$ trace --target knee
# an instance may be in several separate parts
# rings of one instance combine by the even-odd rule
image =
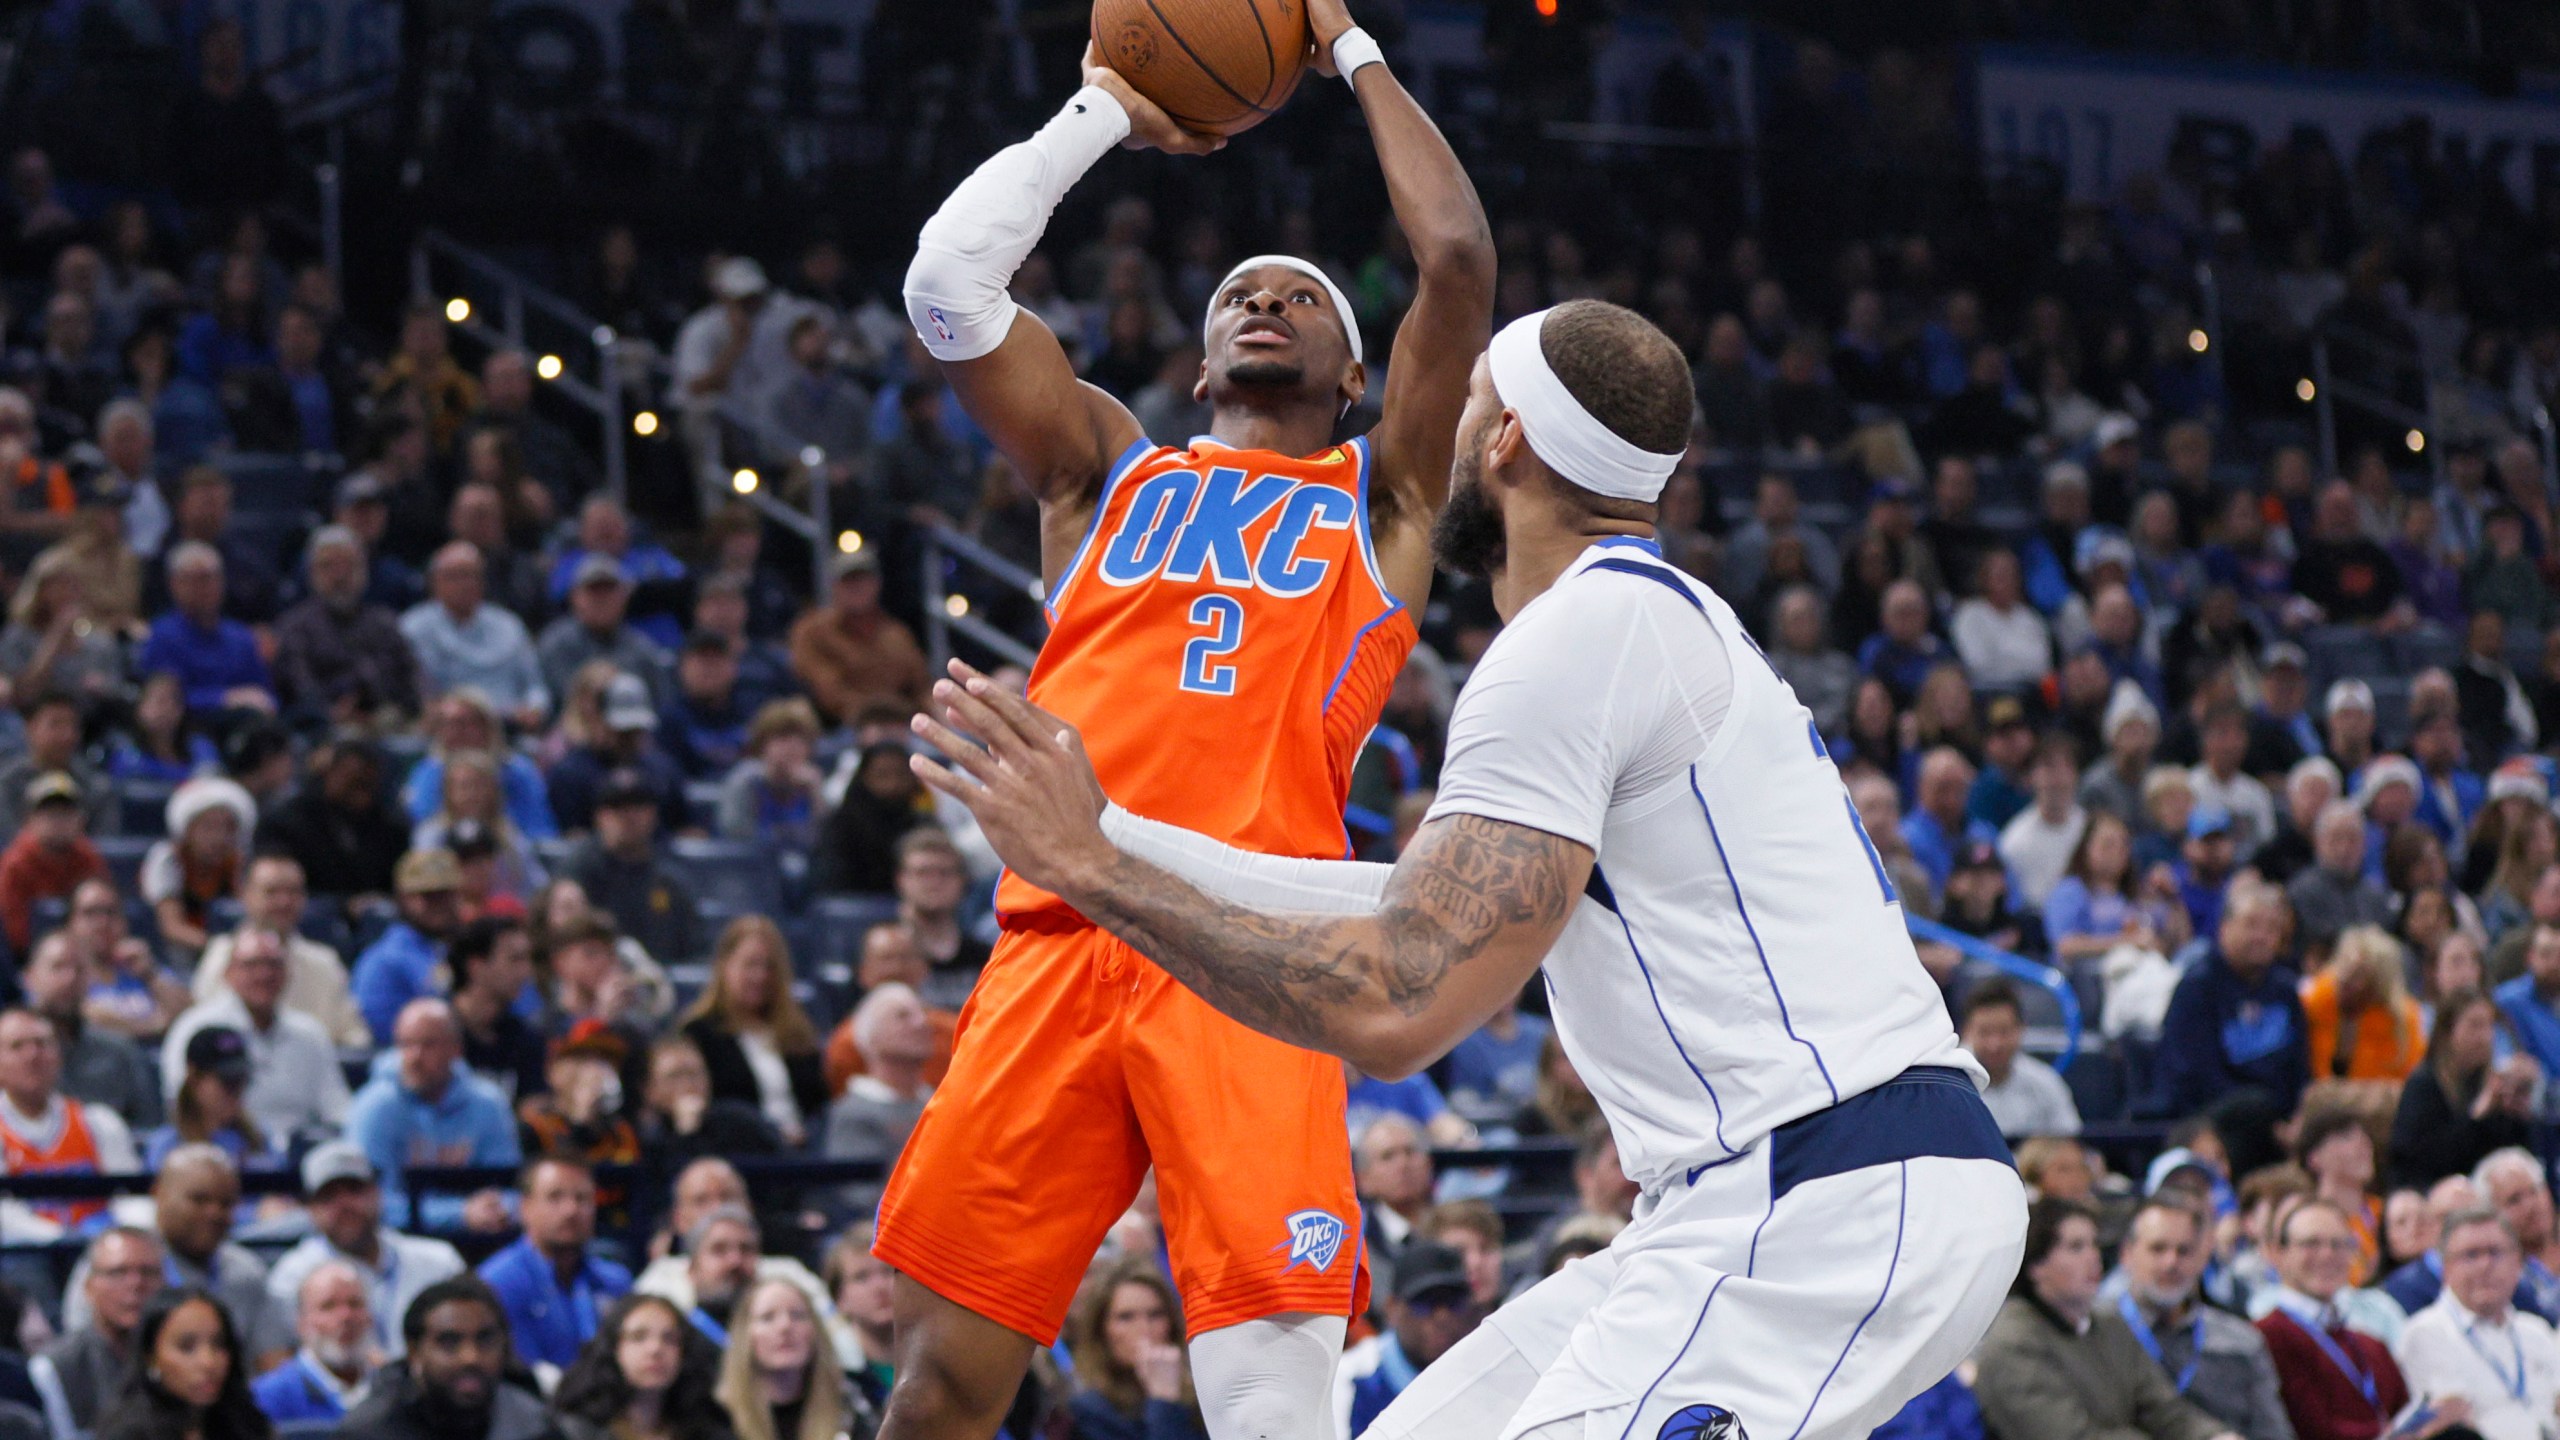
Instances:
[[[891,1389],[884,1417],[883,1436],[924,1437],[952,1436],[990,1431],[1012,1401],[1015,1387],[990,1384],[986,1379],[927,1355],[908,1363],[902,1362]]]
[[[1203,1407],[1214,1440],[1330,1440],[1329,1405],[1306,1403],[1306,1397],[1269,1391],[1231,1395],[1212,1407]]]

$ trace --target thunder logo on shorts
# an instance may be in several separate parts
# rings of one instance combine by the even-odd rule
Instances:
[[[1332,1213],[1317,1209],[1295,1212],[1286,1218],[1289,1238],[1272,1249],[1289,1251],[1284,1273],[1305,1263],[1321,1273],[1327,1270],[1339,1254],[1347,1229],[1343,1221]]]

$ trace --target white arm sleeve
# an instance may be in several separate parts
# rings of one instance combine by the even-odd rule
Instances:
[[[1367,862],[1310,860],[1265,855],[1228,846],[1191,831],[1134,816],[1113,803],[1102,816],[1103,831],[1122,851],[1163,868],[1217,898],[1258,909],[1341,915],[1369,914],[1379,908],[1392,866]]]
[[[1107,91],[1087,85],[1036,135],[996,153],[956,189],[923,228],[904,286],[905,305],[917,335],[937,360],[964,361],[982,357],[1002,344],[1018,308],[1006,290],[1011,277],[1038,242],[1053,211],[1072,183],[1130,132],[1129,114]]]

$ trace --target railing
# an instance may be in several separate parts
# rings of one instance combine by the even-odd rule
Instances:
[[[2446,446],[2431,441],[2437,440],[2432,387],[2416,356],[2374,335],[2349,327],[2323,324],[2312,331],[2311,342],[2312,380],[2322,476],[2335,477],[2341,474],[2337,406],[2342,402],[2403,430],[2411,439],[2411,450],[2425,453],[2435,482],[2444,481]],[[2360,380],[2339,379],[2336,359],[2341,351],[2372,366],[2374,372],[2386,377],[2414,379],[2428,399],[2420,406],[2412,406],[2399,396]]]
[[[1037,649],[972,612],[967,595],[949,588],[946,570],[955,564],[971,567],[1000,585],[1027,595],[1036,602],[1046,598],[1042,579],[967,537],[942,525],[931,525],[922,529],[924,604],[927,646],[935,673],[940,673],[952,655],[951,636],[955,632],[1011,662],[1028,668],[1036,661]]]
[[[1906,926],[1914,939],[1946,945],[1968,958],[1994,967],[2009,976],[2051,994],[2061,1017],[2062,1040],[2052,1064],[2057,1071],[2067,1070],[2079,1051],[2084,1024],[2078,997],[2068,977],[2060,971],[1999,948],[1934,921],[1906,912]]]

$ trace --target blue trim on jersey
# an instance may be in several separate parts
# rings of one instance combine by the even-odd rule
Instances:
[[[1614,915],[1619,913],[1613,888],[1609,885],[1596,859],[1592,866],[1583,893]]]
[[[1355,634],[1346,652],[1346,656],[1329,684],[1320,708],[1320,714],[1329,710],[1341,683],[1347,678],[1347,674],[1368,634],[1378,626],[1405,609],[1401,602],[1395,602],[1387,609],[1362,626]]]
[[[1741,1153],[1724,1140],[1721,1131],[1723,1116],[1720,1100],[1702,1071],[1686,1052],[1663,1007],[1649,967],[1623,914],[1617,914],[1624,936],[1644,978],[1654,1007],[1676,1052],[1700,1082],[1715,1110],[1714,1136],[1716,1143],[1726,1151],[1728,1159]]]
[[[1660,558],[1661,552],[1658,542],[1638,536],[1622,535],[1606,537],[1593,543],[1595,548],[1635,548]]]
[[[1731,1276],[1719,1275],[1709,1291],[1691,1331],[1674,1357],[1645,1391],[1621,1435],[1620,1440],[1628,1440],[1651,1397],[1685,1357],[1703,1327],[1703,1322],[1721,1286]]]
[[[1746,1279],[1756,1275],[1757,1246],[1762,1233],[1774,1214],[1777,1197],[1772,1193],[1761,1221],[1755,1225],[1746,1260]]]
[[[1158,447],[1142,434],[1117,457],[1109,468],[1085,532],[1064,573],[1043,599],[1044,609],[1053,623],[1059,614],[1054,600],[1064,594],[1078,574],[1110,504],[1114,488],[1138,460]]]
[[[1738,912],[1751,938],[1780,1013],[1782,1026],[1790,1039],[1803,1046],[1813,1058],[1830,1094],[1834,1108],[1840,1104],[1840,1094],[1817,1048],[1794,1031],[1786,1003],[1767,956],[1765,946],[1758,936],[1711,813],[1697,780],[1696,765],[1689,766],[1689,781],[1734,896]]]
[[[1402,608],[1403,602],[1386,583],[1374,551],[1372,518],[1369,501],[1369,489],[1373,466],[1371,440],[1365,435],[1344,443],[1355,457],[1358,543],[1372,582],[1393,607]]]
[[[1836,1374],[1866,1326],[1880,1310],[1889,1295],[1907,1228],[1908,1182],[1907,1161],[1898,1166],[1900,1182],[1900,1193],[1897,1204],[1897,1235],[1884,1284],[1876,1301],[1853,1329],[1841,1353],[1817,1388],[1804,1416],[1786,1440],[1796,1440],[1803,1433],[1830,1381]]]
[[[1648,578],[1671,589],[1700,613],[1703,618],[1706,613],[1703,603],[1676,574],[1665,567],[1618,559],[1604,559],[1592,563],[1587,569],[1591,571],[1605,570]]]
[[[1782,1197],[1801,1184],[1858,1169],[1924,1158],[1983,1159],[2013,1166],[2010,1150],[1968,1075],[1949,1066],[1913,1066],[1893,1079],[1831,1108],[1794,1120],[1772,1132],[1770,1170],[1773,1197]]]

